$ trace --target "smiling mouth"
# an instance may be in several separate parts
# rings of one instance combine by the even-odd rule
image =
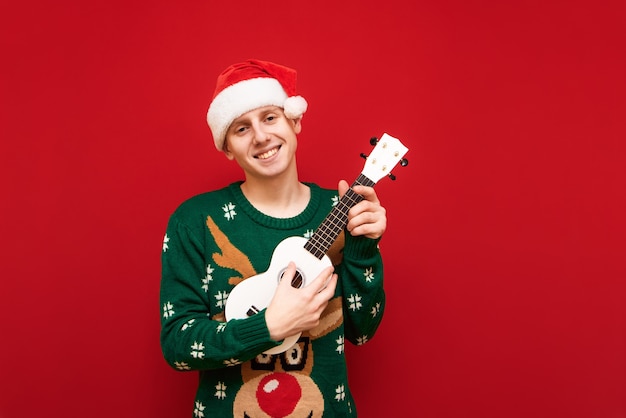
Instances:
[[[279,146],[268,151],[257,155],[253,157],[256,159],[260,159],[262,160],[267,159],[271,157],[277,153],[281,147]]]

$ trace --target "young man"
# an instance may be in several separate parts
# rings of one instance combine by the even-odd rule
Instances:
[[[372,187],[356,186],[352,190],[365,198],[349,210],[347,226],[327,252],[332,264],[300,289],[291,285],[299,260],[290,260],[268,306],[244,318],[225,318],[226,301],[236,285],[266,271],[276,246],[287,237],[297,236],[309,238],[349,188],[345,181],[339,181],[338,191],[299,181],[296,160],[297,136],[302,128],[302,117],[307,107],[306,101],[296,94],[296,72],[290,68],[264,61],[250,60],[231,66],[220,75],[207,117],[216,147],[242,168],[245,180],[192,198],[182,204],[170,218],[163,244],[161,295],[161,344],[165,359],[173,367],[180,371],[199,370],[200,378],[193,411],[193,417],[333,417],[356,416],[356,409],[348,384],[344,347],[346,340],[359,346],[372,338],[381,321],[384,309],[383,268],[378,243],[386,227],[386,215]],[[269,355],[286,338],[301,333],[300,338],[285,351]]]

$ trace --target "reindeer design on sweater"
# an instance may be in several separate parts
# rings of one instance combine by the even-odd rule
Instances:
[[[272,355],[262,353],[250,361],[242,364],[241,369],[243,384],[235,398],[233,412],[235,417],[247,418],[298,417],[322,417],[324,410],[324,399],[321,391],[310,376],[314,366],[313,361],[314,357],[312,341],[322,337],[337,329],[343,322],[342,301],[339,296],[331,300],[322,315],[318,326],[303,333],[296,344],[283,353]],[[236,285],[247,278],[257,274],[246,255],[234,246],[209,215],[206,222],[221,252],[212,254],[213,259],[218,265],[237,271],[241,276],[229,278],[229,284]],[[341,261],[341,251],[344,241],[343,232],[327,253],[335,265]],[[223,312],[212,317],[217,320],[225,320]]]
[[[324,400],[321,392],[310,376],[313,368],[313,350],[312,341],[322,337],[339,327],[343,320],[341,298],[337,297],[331,300],[323,314],[319,326],[304,333],[295,345],[283,353],[276,355],[261,354],[251,361],[242,364],[242,375],[244,383],[237,395],[234,404],[234,416],[254,418],[263,417],[311,417],[321,417],[324,411]]]

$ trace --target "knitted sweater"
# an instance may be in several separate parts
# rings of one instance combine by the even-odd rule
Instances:
[[[193,417],[356,417],[356,409],[348,384],[344,346],[346,340],[359,346],[372,338],[382,318],[385,301],[383,286],[383,267],[377,240],[342,233],[327,253],[334,265],[339,278],[335,293],[316,328],[303,333],[297,343],[283,354],[268,355],[263,352],[280,344],[270,338],[265,319],[265,309],[245,319],[236,319],[225,322],[224,309],[230,291],[241,281],[267,270],[274,248],[286,237],[295,236],[310,237],[338,201],[338,193],[309,183],[311,199],[304,211],[295,217],[282,219],[269,217],[255,209],[244,196],[238,182],[221,189],[196,196],[183,203],[170,218],[163,244],[161,294],[161,345],[166,362],[179,371],[199,371],[200,379],[193,410]]]

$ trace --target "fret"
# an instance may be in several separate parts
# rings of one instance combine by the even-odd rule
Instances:
[[[347,215],[349,210],[358,203],[363,200],[362,196],[353,191],[353,187],[357,185],[374,186],[375,182],[366,177],[365,175],[361,174],[352,185],[306,243],[304,248],[319,259],[322,259],[328,250],[335,241],[341,232],[346,227],[348,217]]]

